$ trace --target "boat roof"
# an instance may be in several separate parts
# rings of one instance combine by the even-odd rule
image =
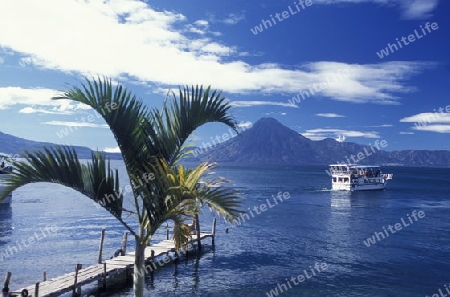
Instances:
[[[343,167],[360,168],[378,168],[381,166],[377,165],[365,165],[349,164],[331,164],[328,166],[336,166]]]

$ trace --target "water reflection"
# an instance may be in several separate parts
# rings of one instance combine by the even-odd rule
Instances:
[[[12,214],[12,209],[11,204],[7,203],[9,204],[0,204],[0,219],[5,218],[11,218]]]
[[[8,244],[6,239],[10,239],[11,238],[12,230],[12,209],[10,204],[0,204],[0,245],[4,245]]]
[[[386,200],[388,191],[386,190],[380,190],[378,191],[359,191],[351,192],[350,201],[352,207],[356,207],[373,208],[385,207],[389,205],[389,200]]]
[[[328,263],[340,263],[336,266],[333,265],[336,274],[347,274],[351,272],[351,266],[361,260],[361,255],[353,249],[349,248],[358,244],[355,232],[357,229],[355,218],[355,204],[357,204],[358,197],[355,197],[354,192],[346,191],[330,191],[330,203],[331,207],[327,222],[327,236]]]
[[[390,196],[387,190],[371,191],[350,191],[330,190],[330,204],[332,208],[362,207],[366,208],[387,206],[391,202],[386,199],[393,194],[391,192]]]
[[[351,205],[351,196],[352,192],[348,191],[339,191],[331,190],[330,192],[331,200],[330,198],[331,207],[334,208],[343,208],[350,207]]]
[[[199,271],[200,253],[197,253],[194,262],[193,268],[192,279],[193,283],[191,289],[192,287],[192,293],[194,294],[198,291],[199,287],[200,279]]]

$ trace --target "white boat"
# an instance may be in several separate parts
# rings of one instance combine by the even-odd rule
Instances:
[[[12,157],[6,154],[0,153],[0,192],[4,191],[3,190],[6,179],[8,179],[13,170],[13,166],[10,162],[12,159]],[[0,203],[0,205],[10,204],[12,200],[12,193],[9,193],[7,197]]]
[[[369,190],[381,190],[385,188],[389,180],[393,179],[393,174],[383,174],[381,171],[380,166],[372,166],[349,164],[332,164],[330,167],[330,174],[332,178],[332,189],[335,190],[360,191]]]

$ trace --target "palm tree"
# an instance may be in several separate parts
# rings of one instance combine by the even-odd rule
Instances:
[[[135,208],[129,211],[123,207],[123,196],[120,190],[117,170],[112,170],[109,163],[101,153],[93,153],[90,162],[84,163],[79,160],[74,148],[65,146],[46,148],[42,151],[24,152],[25,162],[15,163],[16,171],[8,181],[8,186],[4,193],[10,192],[28,183],[43,182],[57,183],[75,189],[102,206],[124,225],[127,230],[135,237],[136,247],[134,269],[134,296],[139,297],[143,296],[145,276],[144,250],[159,227],[167,221],[174,221],[174,238],[177,249],[187,243],[189,231],[185,221],[200,211],[199,203],[206,205],[217,212],[230,222],[241,212],[239,208],[240,202],[236,191],[230,188],[220,186],[223,181],[202,181],[202,177],[213,165],[205,163],[193,169],[186,169],[178,162],[189,152],[186,143],[193,131],[204,124],[212,122],[222,123],[237,130],[235,122],[229,113],[230,106],[221,93],[200,87],[186,87],[178,91],[178,98],[174,93],[164,101],[162,109],[148,108],[132,94],[120,85],[113,86],[111,79],[100,79],[87,81],[79,87],[73,87],[53,100],[68,99],[89,105],[101,115],[109,126],[119,146],[130,182],[133,186],[132,204]],[[138,228],[134,230],[129,220],[130,213],[134,215],[138,223]],[[141,182],[149,173],[154,177],[150,182]]]
[[[182,165],[178,166],[177,170],[169,174],[170,188],[171,189],[175,190],[178,197],[184,197],[185,206],[191,211],[194,216],[195,228],[198,241],[198,247],[201,251],[199,219],[199,214],[204,206],[207,206],[225,216],[225,219],[231,223],[234,218],[233,214],[227,211],[228,208],[234,208],[235,199],[230,199],[229,189],[220,186],[228,181],[222,178],[206,180],[201,178],[205,175],[206,172],[215,167],[215,163],[205,162],[193,169],[185,169]]]

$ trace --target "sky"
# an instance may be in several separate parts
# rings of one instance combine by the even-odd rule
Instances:
[[[450,0],[325,0],[209,1],[61,0],[2,0],[0,14],[0,131],[31,140],[85,146],[98,150],[117,151],[117,144],[104,121],[91,108],[75,102],[50,99],[73,86],[80,86],[85,77],[106,76],[128,88],[149,106],[160,108],[168,92],[186,85],[202,85],[221,90],[233,107],[230,111],[244,131],[262,117],[273,117],[284,125],[313,140],[328,138],[368,145],[385,139],[388,151],[408,149],[450,150]],[[227,133],[228,128],[218,124],[208,124],[195,132],[190,141],[199,146]]]

